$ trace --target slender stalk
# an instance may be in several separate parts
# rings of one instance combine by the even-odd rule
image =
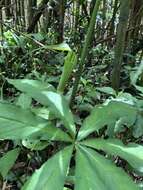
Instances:
[[[3,18],[2,9],[4,5],[4,0],[2,1],[0,1],[0,35],[1,37],[0,42],[2,46],[3,42],[3,36],[4,38],[3,34],[4,30],[3,32],[3,23],[2,25]]]
[[[110,30],[110,35],[113,35],[114,34],[115,26],[116,15],[118,10],[118,6],[119,0],[115,0],[114,6],[113,13],[111,20],[111,24],[110,27],[111,25]]]
[[[127,30],[127,26],[129,14],[130,4],[130,0],[123,0],[125,1],[121,1],[120,13],[119,24],[117,32],[117,40],[115,48],[114,67],[113,65],[112,79],[111,77],[112,82],[112,86],[118,93],[120,82],[120,73],[121,67],[123,56],[125,44],[125,39]]]
[[[96,21],[96,19],[100,3],[101,3],[101,0],[96,0],[96,1],[92,15],[90,22],[89,29],[88,27],[87,35],[83,49],[81,53],[81,59],[79,59],[79,65],[75,78],[75,80],[72,93],[70,103],[71,108],[74,102],[78,87],[78,85],[80,81],[80,79],[83,69],[86,59],[87,56],[89,51],[89,47],[91,43],[94,33],[94,29]]]

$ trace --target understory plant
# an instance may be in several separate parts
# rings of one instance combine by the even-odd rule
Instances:
[[[82,127],[77,126],[74,121],[74,116],[70,110],[66,98],[62,95],[57,93],[52,85],[35,80],[23,79],[18,79],[16,80],[8,80],[9,83],[13,85],[22,92],[19,99],[18,104],[11,104],[4,102],[0,102],[0,139],[21,140],[25,147],[33,149],[38,150],[48,146],[49,142],[58,142],[62,148],[49,159],[37,170],[33,174],[20,190],[63,190],[65,184],[69,184],[71,189],[80,190],[115,190],[138,190],[140,188],[122,168],[116,166],[114,161],[117,156],[125,160],[129,170],[141,176],[143,175],[143,146],[135,143],[129,142],[124,143],[120,137],[119,139],[120,134],[130,128],[134,137],[139,137],[143,135],[143,110],[137,106],[128,101],[128,102],[118,98],[108,100],[102,105],[95,106],[90,114],[83,122]],[[35,107],[30,107],[31,99],[35,100],[39,104],[41,105],[40,109]],[[104,128],[105,135],[93,135],[96,134],[100,134]],[[0,166],[1,177],[3,176],[3,172]],[[16,159],[18,153],[16,153],[14,160]]]
[[[97,89],[99,91],[112,94],[114,98],[107,99],[103,104],[96,105],[91,112],[83,121],[81,125],[77,124],[74,113],[70,110],[69,105],[74,103],[83,68],[85,64],[91,42],[93,38],[94,29],[98,10],[101,1],[97,0],[94,8],[86,38],[80,58],[78,60],[76,54],[64,43],[57,45],[42,45],[41,49],[67,52],[64,62],[63,70],[57,90],[50,84],[38,80],[22,79],[13,80],[8,78],[9,84],[13,86],[22,93],[16,102],[10,103],[3,101],[0,102],[0,140],[11,140],[15,142],[20,141],[25,148],[33,150],[43,150],[51,143],[55,142],[58,147],[51,157],[36,170],[21,187],[21,190],[65,190],[66,186],[68,189],[81,190],[140,190],[140,184],[135,183],[131,176],[133,173],[138,176],[143,176],[143,146],[136,143],[131,143],[137,138],[142,137],[143,133],[143,110],[137,99],[134,101],[116,95],[116,93],[112,88]],[[15,148],[3,156],[0,160],[0,182],[3,182],[12,166],[15,162],[20,152],[19,148]],[[63,94],[74,66],[78,61],[78,70],[76,74],[75,80],[70,102],[66,98]],[[117,160],[125,161],[124,166],[120,167]],[[134,77],[134,86],[137,87],[136,82]],[[129,135],[133,138],[128,138]]]

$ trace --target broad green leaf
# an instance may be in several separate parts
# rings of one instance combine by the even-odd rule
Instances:
[[[112,95],[116,96],[116,92],[113,88],[109,87],[99,87],[95,89],[106,94]]]
[[[52,50],[65,51],[72,51],[68,44],[64,42],[63,43],[55,45],[49,45],[45,47],[49,49]]]
[[[133,105],[138,106],[138,101],[140,100],[136,99],[136,97],[128,93],[121,91],[120,93],[119,91],[117,98],[116,99],[125,103],[127,103]]]
[[[32,109],[32,113],[33,112],[38,116],[43,118],[49,120],[51,119],[50,112],[49,108],[40,107],[36,108],[38,107],[35,108],[34,106]],[[55,117],[54,118],[55,120]]]
[[[47,120],[51,120],[51,121],[56,119],[57,117],[53,114],[52,113],[52,107],[51,109],[48,107],[49,108],[45,107],[34,107],[31,109],[32,111],[33,112],[38,116],[43,118]]]
[[[66,177],[66,181],[67,183],[74,184],[75,183],[75,176],[68,176]],[[74,170],[74,169],[73,169]],[[74,172],[74,171],[73,172]]]
[[[106,104],[97,106],[93,109],[91,113],[85,120],[82,127],[81,128],[78,135],[78,139],[81,139],[87,136],[91,133],[95,131],[97,131],[106,125],[108,125],[109,129],[111,127],[115,128],[112,130],[116,130],[119,126],[119,124],[123,124],[128,126],[132,126],[135,123],[138,112],[137,108],[136,108],[129,104],[122,102],[117,101],[115,100],[111,100]]]
[[[142,93],[143,95],[143,87],[142,86],[134,85],[136,89]]]
[[[137,81],[140,76],[143,72],[143,60],[142,60],[140,65],[139,66],[138,68],[137,66],[137,70],[132,72],[131,73],[130,80],[131,78],[131,83],[136,86]]]
[[[39,117],[34,114],[29,110],[26,110],[14,105],[4,103],[0,103],[0,139],[13,139],[11,140],[20,139],[28,139],[26,138],[49,140],[54,140],[71,141],[70,137],[65,133],[58,128],[54,127],[51,123]]]
[[[131,71],[130,77],[132,86],[133,84],[135,88],[142,93],[143,93],[143,87],[138,85],[137,86],[137,82],[140,76],[142,75],[143,71],[143,60],[142,60],[139,66],[138,68],[137,66],[137,70],[132,72]]]
[[[16,105],[18,105],[24,109],[26,109],[30,108],[30,106],[32,102],[32,98],[27,95],[23,93],[18,97],[17,103],[16,101]]]
[[[35,40],[40,41],[44,40],[44,36],[40,33],[34,33],[33,35],[32,33],[32,38],[33,36]]]
[[[73,136],[75,136],[75,131],[76,131],[74,123],[73,116],[70,110],[67,102],[63,96],[57,93],[52,92],[48,92],[42,91],[41,92],[34,95],[35,99],[42,104],[50,107],[51,109],[51,113],[53,113],[56,117],[61,119],[64,122],[65,126],[69,131],[72,135]]]
[[[0,174],[3,178],[4,179],[7,175],[10,169],[11,169],[15,162],[19,154],[20,150],[17,148],[18,149],[14,149],[8,152],[2,157],[0,159]]]
[[[135,125],[133,127],[133,136],[136,138],[138,138],[143,135],[143,117],[141,114],[137,116]]]
[[[33,140],[25,139],[27,140],[22,140],[22,145],[29,149],[34,150],[42,150],[46,148],[50,143],[47,141]]]
[[[140,190],[143,190],[143,183],[139,183],[138,185]]]
[[[42,165],[42,167],[36,171],[23,187],[22,190],[63,190],[64,186],[64,184],[68,170],[69,165],[72,153],[73,147],[71,146],[68,147],[62,150],[55,155]]]
[[[13,85],[19,90],[28,94],[29,93],[34,92],[32,93],[37,92],[38,89],[39,91],[39,92],[43,90],[46,91],[55,91],[54,87],[51,85],[37,80],[25,79],[19,79],[15,80],[7,79],[9,83]]]
[[[72,71],[74,67],[77,62],[77,58],[76,54],[72,51],[69,51],[66,57],[65,58],[64,66],[62,74],[58,87],[58,91],[61,93],[63,93],[68,81],[70,76],[71,76]]]
[[[139,190],[139,189],[133,182],[130,178],[122,169],[117,167],[110,161],[106,159],[95,151],[89,148],[81,147],[77,148],[76,159],[76,173],[75,190],[125,190]]]
[[[90,139],[92,140],[87,140],[82,142],[82,144],[99,150],[103,150],[109,154],[113,155],[117,155],[126,160],[127,160],[130,165],[138,171],[143,173],[143,146],[133,143],[129,143],[128,145],[124,145],[120,140],[114,139],[106,139],[108,140],[100,139]]]
[[[56,117],[62,119],[62,120],[64,123],[66,128],[71,132],[72,136],[75,136],[75,131],[76,131],[74,123],[73,116],[70,110],[67,102],[63,96],[57,93],[46,90],[40,89],[37,86],[33,88],[33,87],[29,85],[29,81],[21,80],[8,80],[10,84],[11,83],[12,84],[19,90],[26,93],[40,103],[45,106],[51,107],[50,108],[50,109]],[[26,87],[26,85],[27,83],[28,87]],[[33,85],[33,82],[32,83]]]

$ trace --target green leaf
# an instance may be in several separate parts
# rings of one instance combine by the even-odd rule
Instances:
[[[120,93],[119,91],[117,98],[116,99],[125,103],[127,103],[133,105],[138,106],[139,99],[138,101],[136,98],[136,97],[131,95],[131,94],[121,91]]]
[[[0,173],[3,178],[4,179],[7,175],[10,169],[11,169],[15,162],[19,154],[20,150],[18,149],[19,148],[12,150],[8,152],[2,157],[0,159]]]
[[[49,45],[45,47],[49,49],[52,50],[65,51],[71,51],[71,49],[67,43],[63,42],[63,43],[55,45]]]
[[[107,103],[103,105],[96,106],[92,111],[91,113],[85,120],[82,127],[81,128],[78,135],[78,139],[82,139],[89,135],[91,133],[95,131],[97,131],[106,125],[108,125],[109,129],[111,127],[115,128],[112,130],[116,130],[115,126],[119,127],[118,126],[123,123],[124,120],[124,125],[131,126],[135,123],[138,112],[138,111],[136,108],[129,104],[123,102],[115,101],[117,100],[112,100]]]
[[[27,109],[31,107],[30,106],[32,102],[32,98],[27,95],[23,93],[18,97],[18,99],[16,105],[18,105],[22,107],[23,109]]]
[[[56,117],[61,119],[64,123],[66,128],[69,130],[73,137],[74,135],[75,137],[75,131],[76,131],[74,123],[73,116],[70,110],[67,102],[63,96],[57,93],[46,90],[41,89],[40,90],[38,86],[32,86],[33,82],[29,84],[29,80],[25,81],[26,80],[8,80],[10,84],[12,84],[19,90],[26,93],[40,103],[45,106],[49,106],[50,108],[50,109]],[[26,83],[29,86],[27,87],[26,88]]]
[[[71,139],[68,135],[58,128],[54,127],[51,123],[39,117],[34,114],[29,110],[26,110],[21,108],[17,106],[4,103],[0,103],[0,139],[9,139],[13,140],[18,139],[28,139],[26,138],[49,140],[54,140],[71,141]]]
[[[134,184],[130,178],[121,168],[117,168],[112,162],[106,159],[102,156],[96,152],[91,149],[83,147],[79,147],[81,148],[77,148],[76,163],[76,175],[75,190],[125,190],[139,190],[139,188]]]
[[[143,60],[142,60],[139,66],[138,68],[137,66],[137,71],[135,71],[131,72],[131,77],[130,75],[131,83],[132,84],[136,86],[137,81],[140,76],[143,72]]]
[[[76,130],[75,127],[73,117],[73,116],[70,110],[67,102],[64,97],[64,96],[61,95],[53,92],[48,92],[42,91],[38,94],[34,95],[36,100],[42,104],[45,105],[49,106],[51,109],[51,113],[53,113],[56,117],[61,119],[64,122],[65,126],[69,131],[74,138]]]
[[[68,170],[69,165],[72,153],[73,148],[74,147],[70,146],[64,149],[59,152],[46,162],[43,164],[41,168],[36,171],[23,187],[22,190],[63,190],[64,186],[64,184]]]
[[[113,88],[109,87],[99,87],[95,89],[106,94],[112,95],[116,96],[116,92]]]
[[[136,138],[138,138],[143,135],[143,117],[140,113],[140,115],[138,115],[136,119],[136,123],[133,127],[133,136]]]
[[[138,185],[140,190],[143,190],[143,183],[139,183]]]
[[[50,143],[47,141],[33,140],[25,139],[27,140],[23,140],[22,143],[22,145],[29,149],[34,150],[42,150],[46,148]]]
[[[33,112],[38,116],[43,118],[47,120],[50,120],[51,118],[50,112],[49,108],[39,107],[38,108],[36,107],[37,108],[33,107],[32,109],[32,113]],[[55,120],[55,117],[54,118]]]
[[[33,35],[32,33],[32,38],[33,36],[35,40],[40,41],[44,40],[44,36],[40,33],[34,33]]]
[[[9,83],[13,85],[19,90],[26,93],[37,92],[38,89],[39,91],[39,92],[43,90],[46,91],[55,91],[54,87],[51,85],[37,80],[25,79],[16,79],[18,80],[7,79]]]
[[[100,139],[90,139],[92,140],[87,140],[82,142],[82,144],[99,150],[103,150],[109,154],[113,155],[117,155],[124,159],[128,161],[128,162],[135,170],[143,173],[143,146],[133,143],[129,143],[128,145],[124,145],[120,140],[114,139],[106,139],[108,140]]]
[[[61,78],[57,89],[58,89],[58,92],[63,93],[68,81],[70,76],[71,76],[72,71],[74,67],[77,62],[77,58],[76,54],[72,51],[69,51],[65,59],[64,66]]]
[[[143,87],[142,86],[134,85],[136,89],[142,93],[143,95]]]

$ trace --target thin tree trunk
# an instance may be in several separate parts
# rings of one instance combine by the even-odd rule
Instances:
[[[2,9],[4,5],[4,0],[1,0],[0,3],[0,32],[1,38],[2,38],[0,42],[3,43],[3,18]]]
[[[103,5],[102,18],[102,27],[101,36],[104,37],[105,30],[106,20],[106,14],[107,8],[107,4],[106,0],[103,0]]]
[[[10,19],[11,15],[12,17],[10,8],[11,2],[11,0],[5,0],[5,11],[6,19]]]
[[[29,33],[33,32],[35,28],[35,27],[37,24],[44,10],[47,5],[47,2],[48,4],[49,0],[42,0],[42,1],[39,5],[36,11],[35,12],[35,13],[31,21],[31,24],[28,26],[27,31]]]
[[[26,23],[25,12],[25,5],[24,0],[21,0],[20,2],[21,10],[20,8],[21,12],[21,16],[22,24],[25,32]]]
[[[115,0],[114,6],[113,13],[111,21],[110,30],[110,34],[108,35],[113,35],[115,30],[115,24],[116,16],[118,9],[118,4],[119,0]]]
[[[125,0],[123,1],[121,0],[120,15],[119,21],[119,25],[117,31],[117,39],[116,43],[115,52],[114,62],[112,76],[112,87],[118,92],[120,84],[120,73],[121,67],[123,56],[125,43],[125,39],[127,28],[128,19],[129,15],[130,1],[131,0]]]
[[[57,24],[57,28],[58,38],[57,39],[58,43],[62,43],[64,39],[64,22],[65,10],[65,6],[66,0],[59,0],[57,8],[58,8],[57,12],[58,10]]]
[[[28,25],[29,27],[32,23],[33,19],[33,12],[35,11],[37,4],[36,0],[28,0]]]

